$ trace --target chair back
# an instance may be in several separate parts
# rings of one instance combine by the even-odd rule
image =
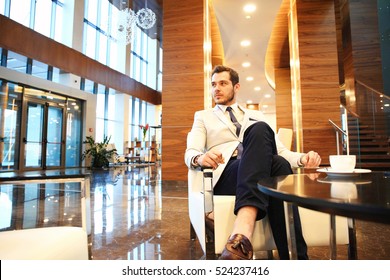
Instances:
[[[293,130],[288,128],[279,128],[279,129],[277,134],[279,139],[285,147],[291,150],[292,144]]]

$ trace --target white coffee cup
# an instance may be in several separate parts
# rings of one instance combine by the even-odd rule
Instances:
[[[336,171],[345,172],[351,172],[355,169],[356,163],[356,156],[354,155],[330,155],[329,158],[330,163],[332,170]]]

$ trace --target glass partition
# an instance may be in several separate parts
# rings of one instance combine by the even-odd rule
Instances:
[[[388,169],[390,160],[390,98],[359,81],[355,81],[356,112],[348,111],[348,120],[343,129],[347,129],[349,136],[350,153],[357,155],[357,160],[358,166],[362,166],[366,168],[377,169]]]
[[[12,170],[18,168],[19,158],[20,130],[21,111],[22,87],[6,81],[0,80],[0,170]]]

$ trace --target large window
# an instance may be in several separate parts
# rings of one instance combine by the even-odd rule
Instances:
[[[11,18],[12,19],[46,36],[63,43],[63,14],[64,0],[41,0],[37,1],[25,0],[0,0],[0,13]],[[69,22],[67,24],[69,27]]]
[[[7,60],[6,65],[5,66],[10,69],[20,72],[25,73],[27,73],[27,57],[24,56],[10,51],[8,51]]]
[[[96,141],[103,141],[104,137],[106,133],[105,124],[106,114],[105,114],[107,106],[106,105],[106,91],[104,86],[100,85],[98,87],[97,96],[96,117],[96,131],[95,136],[96,134]]]
[[[5,15],[5,2],[7,1],[3,0],[0,0],[0,14]]]
[[[126,51],[126,47],[117,37],[119,10],[107,0],[96,1],[94,0],[85,0],[84,36],[83,43],[83,52],[88,56],[122,73],[126,73]],[[131,55],[127,59],[130,59],[130,77],[153,89],[161,89],[161,81],[162,69],[159,62],[162,58],[162,51],[159,43],[156,39],[152,39],[140,28],[134,24],[131,46]]]
[[[159,56],[163,54],[160,51],[159,42],[155,39],[151,39],[141,28],[137,27],[135,29],[134,36],[132,41],[131,60],[130,73],[130,77],[146,85],[151,88],[158,89],[157,85],[158,80],[158,76],[157,71],[160,71],[159,66]]]
[[[12,170],[18,168],[20,135],[20,122],[22,110],[22,87],[6,81],[0,80],[0,169]]]
[[[129,75],[136,80],[154,89],[161,89],[162,71],[162,51],[159,40],[152,39],[139,27],[135,26],[133,41],[128,47],[118,40],[118,17],[120,10],[111,4],[112,0],[0,0],[0,13],[44,35],[83,52],[87,56],[120,72]],[[103,84],[99,84],[92,80],[67,72],[52,65],[38,61],[33,57],[29,57],[0,48],[2,55],[1,65],[9,69],[72,87],[77,87],[74,81],[80,79],[80,89],[97,95],[95,141],[101,141],[105,135],[113,137],[112,141],[116,143],[119,150],[122,144],[137,137],[140,139],[142,135],[139,125],[156,125],[152,106],[137,98],[119,93]],[[78,166],[80,156],[77,152],[83,127],[81,111],[82,103],[70,100],[67,104],[67,120],[68,126],[66,132],[66,166]],[[0,121],[6,119],[2,116],[16,115],[14,111],[8,111],[4,109],[0,117]],[[84,5],[83,14],[75,13],[74,8],[79,8]],[[18,149],[7,155],[18,153]],[[8,165],[15,164],[14,158]],[[82,20],[83,26],[78,25]]]
[[[32,27],[31,20],[31,0],[12,0],[14,1],[9,1],[10,3],[10,13],[9,17],[14,20],[26,26],[31,28]]]
[[[40,1],[36,1],[36,10],[35,15],[34,30],[48,37],[51,37],[51,28],[52,10],[53,12],[52,5],[52,1],[50,0],[38,0]]]
[[[82,114],[83,110],[81,101],[72,98],[68,98],[67,103],[67,115],[66,138],[66,167],[76,167],[80,166],[81,155],[80,151],[82,135]]]
[[[112,43],[113,39],[111,36],[111,32],[112,10],[116,8],[107,0],[98,1],[94,0],[85,0],[84,39],[84,53],[88,56],[104,64],[107,64],[108,58],[108,53],[109,45]]]

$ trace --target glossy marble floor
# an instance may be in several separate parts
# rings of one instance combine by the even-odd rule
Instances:
[[[197,241],[190,241],[190,229],[187,208],[187,193],[186,184],[180,183],[161,184],[161,173],[158,165],[144,167],[140,166],[122,166],[100,171],[93,171],[91,182],[91,209],[92,233],[89,238],[91,255],[94,260],[179,260],[202,259],[203,253]],[[65,186],[63,190],[57,191],[58,187],[48,187],[36,186],[24,189],[22,196],[20,192],[21,188],[16,186],[0,186],[1,193],[9,195],[12,199],[4,200],[5,195],[1,196],[1,207],[8,210],[0,214],[0,230],[6,230],[14,228],[26,228],[56,225],[79,225],[81,221],[79,192],[73,190],[72,186]],[[360,221],[356,221],[358,252],[359,259],[370,260],[390,260],[390,225],[385,225]],[[324,260],[329,259],[329,251],[327,247],[314,247],[309,249],[309,255],[311,260]],[[338,259],[347,259],[347,246],[338,246]],[[258,258],[266,258],[266,255],[258,254]]]

